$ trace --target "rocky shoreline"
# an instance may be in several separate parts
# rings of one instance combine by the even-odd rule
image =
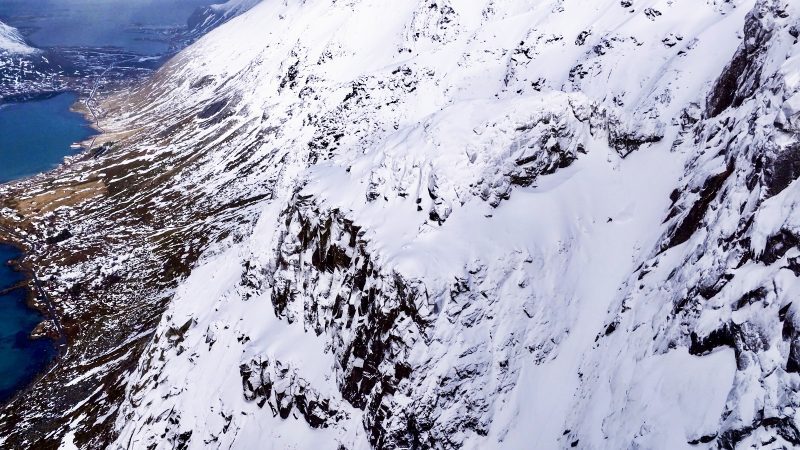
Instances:
[[[24,396],[27,391],[40,380],[56,365],[66,349],[66,343],[63,336],[57,332],[57,328],[52,325],[54,320],[58,320],[58,317],[48,317],[50,311],[45,304],[39,300],[35,288],[31,285],[35,282],[33,268],[24,262],[25,257],[24,248],[15,241],[9,240],[0,236],[0,244],[17,249],[20,253],[20,257],[6,262],[13,271],[22,275],[23,279],[15,284],[3,290],[0,296],[18,290],[24,289],[27,307],[44,318],[30,333],[29,339],[33,340],[46,339],[50,340],[56,353],[45,366],[40,369],[32,378],[11,397],[5,400],[0,406],[4,407],[9,404]]]
[[[102,263],[91,264],[81,282],[63,284],[55,267],[63,267],[66,261],[96,256],[103,244],[103,226],[95,233],[79,232],[75,230],[96,217],[99,209],[108,204],[110,191],[119,192],[114,186],[126,171],[108,169],[126,161],[117,152],[135,131],[113,130],[97,136],[96,147],[90,147],[91,141],[83,142],[84,150],[49,172],[0,186],[0,239],[26,252],[18,267],[29,272],[35,268],[44,268],[39,275],[43,286],[53,297],[56,315],[61,318],[67,347],[46,371],[25,390],[12,399],[0,413],[0,435],[5,437],[7,443],[23,449],[35,443],[38,449],[56,445],[71,419],[57,413],[68,409],[100,384],[109,386],[103,394],[117,400],[86,405],[73,414],[101,408],[107,413],[94,412],[94,416],[106,415],[123,396],[121,378],[133,367],[157,323],[166,301],[153,301],[147,294],[164,295],[177,277],[188,270],[189,261],[171,263],[164,272],[160,264],[123,273],[96,274]],[[111,424],[105,423],[91,433],[91,440],[107,442]],[[120,310],[108,310],[102,298],[112,297],[127,300]],[[145,279],[148,272],[160,280],[145,284],[126,280],[135,272]],[[148,215],[144,209],[136,212],[137,217],[118,222],[110,218],[106,223],[114,226],[131,221],[140,222]],[[36,300],[28,280],[31,305],[47,316],[52,311]],[[84,376],[98,367],[107,367],[99,379]],[[73,109],[94,120],[85,105],[77,104]],[[53,326],[42,325],[40,332],[53,337]],[[125,189],[133,195],[136,184],[126,184]],[[117,241],[121,243],[137,242],[135,238]],[[106,328],[107,323],[120,325]],[[84,216],[85,221],[74,218]]]
[[[159,234],[166,218],[180,219],[180,208],[157,211],[143,197],[156,198],[162,187],[153,177],[169,177],[167,171],[155,175],[136,157],[143,153],[137,144],[145,140],[164,139],[152,127],[129,120],[119,121],[119,98],[144,100],[146,92],[143,81],[157,82],[160,76],[153,71],[163,60],[142,60],[133,65],[114,63],[130,60],[131,55],[121,53],[97,54],[78,51],[70,57],[90,62],[77,80],[45,76],[42,83],[35,80],[25,88],[22,84],[0,84],[17,90],[0,90],[0,97],[7,101],[24,101],[66,91],[78,92],[80,99],[71,109],[83,115],[100,134],[80,143],[84,151],[64,159],[64,163],[46,173],[0,185],[0,239],[21,249],[25,255],[18,263],[21,270],[28,270],[29,302],[45,315],[59,317],[66,345],[55,362],[30,385],[0,410],[0,443],[13,448],[58,448],[68,432],[81,448],[102,448],[114,438],[113,419],[125,393],[125,377],[134,369],[158,322],[178,279],[186,275],[202,248],[177,251],[178,244],[204,233],[188,230]],[[36,300],[33,285],[35,278],[52,299],[52,309]],[[186,35],[174,44],[172,51],[178,50],[208,30]],[[54,338],[55,327],[44,324],[36,332]],[[74,424],[83,418],[92,418],[92,423],[82,423],[77,431]],[[19,92],[19,86],[39,93]]]

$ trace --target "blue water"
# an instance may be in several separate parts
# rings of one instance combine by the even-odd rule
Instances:
[[[169,53],[179,31],[185,28],[188,19],[197,8],[219,2],[219,0],[0,0],[0,20],[20,30],[30,44],[47,50],[48,58],[61,58],[67,55],[101,55],[94,57],[64,59],[71,64],[84,64],[88,67],[70,66],[69,73],[90,75],[98,63],[103,70],[109,63],[102,60],[104,52],[95,49],[111,49],[109,55],[121,52],[160,57]],[[69,145],[92,136],[92,129],[83,117],[70,111],[70,107],[78,98],[73,94],[62,94],[55,97],[22,103],[0,104],[0,184],[43,172],[59,164],[65,156],[75,152]],[[27,290],[13,287],[25,279],[22,275],[13,271],[6,261],[23,256],[14,248],[0,244],[0,404],[5,402],[27,385],[50,364],[57,354],[54,343],[48,339],[30,340],[30,333],[42,319],[42,315],[26,306]]]
[[[115,47],[143,55],[161,55],[169,49],[169,30],[184,27],[196,8],[222,2],[221,0],[0,0],[0,20],[19,29],[30,43],[37,47]]]
[[[74,94],[67,93],[48,99],[0,106],[0,183],[36,174],[52,168],[62,161],[64,156],[74,153],[70,148],[70,144],[86,139],[92,135],[93,131],[83,116],[70,111],[70,106],[78,99]]]
[[[0,183],[39,173],[54,167],[63,160],[64,156],[76,152],[69,147],[74,142],[85,139],[93,134],[88,122],[80,115],[70,111],[70,107],[76,100],[76,95],[67,93],[48,99],[0,106]],[[0,403],[7,401],[20,389],[27,385],[50,363],[57,353],[52,341],[48,339],[30,340],[30,333],[43,318],[38,312],[27,307],[26,302],[27,289],[21,288],[0,295]],[[22,274],[14,272],[6,263],[22,256],[15,248],[0,244],[0,293],[13,287],[25,279]]]
[[[22,287],[0,295],[0,403],[7,401],[19,390],[32,381],[36,375],[42,372],[57,353],[51,340],[47,339],[31,340],[29,334],[42,318],[38,313],[28,308],[26,304],[27,291]],[[11,287],[24,280],[23,275],[14,271],[7,263],[9,260],[22,257],[18,250],[0,243],[0,289]]]

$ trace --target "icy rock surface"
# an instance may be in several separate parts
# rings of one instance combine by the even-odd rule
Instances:
[[[179,281],[156,292],[130,293],[114,307],[165,297],[165,309],[145,332],[133,366],[114,376],[124,395],[108,399],[112,448],[706,448],[790,447],[800,445],[797,417],[800,359],[800,324],[793,302],[800,293],[800,186],[800,67],[798,6],[789,1],[524,0],[264,1],[187,48],[132,96],[109,98],[110,132],[136,131],[96,159],[78,164],[86,181],[96,172],[110,193],[84,208],[90,221],[57,210],[47,219],[94,237],[116,220],[144,204],[151,229],[122,229],[143,245],[104,244],[104,256],[64,265],[75,270],[51,274],[55,282],[74,283],[81,269],[94,263]],[[99,412],[74,413],[64,447],[99,420]],[[136,176],[136,200],[115,206]],[[171,271],[149,269],[166,258]],[[82,305],[71,299],[62,308],[76,312]],[[115,165],[137,163],[121,172]]]
[[[178,66],[183,86],[163,101],[164,108],[185,100],[189,84],[205,76],[214,81],[194,94],[210,103],[225,97],[232,116],[262,139],[242,138],[230,148],[251,144],[250,160],[273,158],[255,178],[271,178],[275,198],[263,203],[256,225],[243,239],[205,258],[178,290],[131,384],[135,400],[124,404],[118,420],[120,441],[159,444],[163,411],[181,411],[175,433],[193,431],[187,446],[247,447],[255,444],[397,448],[509,447],[654,448],[800,444],[795,412],[800,356],[792,300],[798,294],[796,185],[799,162],[796,36],[798,10],[787,2],[567,2],[458,2],[438,1],[263,4],[190,49]],[[303,383],[285,382],[283,401],[269,396],[276,368],[260,369],[257,361],[274,361]],[[166,332],[187,320],[192,320],[178,349],[165,345]],[[318,411],[289,413],[286,394],[305,406],[308,391]],[[243,45],[241,38],[258,29],[263,37]]]
[[[597,341],[595,362],[583,363],[590,380],[581,390],[586,411],[575,414],[577,422],[597,425],[573,431],[575,439],[599,445],[605,434],[620,443],[635,442],[647,447],[660,445],[668,436],[658,422],[677,419],[647,405],[652,399],[617,396],[613,393],[645,388],[653,354],[666,356],[681,350],[697,357],[685,356],[683,364],[698,364],[723,351],[736,360],[731,385],[721,392],[717,383],[699,398],[714,400],[702,414],[694,417],[686,435],[690,443],[706,443],[724,448],[786,448],[800,445],[796,410],[798,406],[797,323],[794,302],[798,294],[798,214],[796,207],[799,170],[798,133],[792,129],[793,105],[798,89],[797,5],[763,1],[746,18],[743,44],[711,88],[704,119],[688,129],[680,146],[693,151],[668,216],[668,233],[625,286],[618,303],[614,333]],[[633,426],[621,409],[639,411],[648,423],[646,427]],[[699,381],[693,380],[670,394],[680,396]],[[678,383],[681,375],[672,372],[664,379]],[[597,400],[602,397],[613,400],[608,406],[600,406]],[[590,417],[605,417],[602,427]],[[683,371],[676,366],[657,370]]]

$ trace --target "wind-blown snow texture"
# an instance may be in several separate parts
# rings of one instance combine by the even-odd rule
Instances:
[[[184,51],[134,96],[108,102],[119,116],[109,131],[138,130],[127,149],[140,173],[152,171],[160,182],[137,185],[139,200],[163,228],[137,232],[142,246],[109,244],[106,253],[51,276],[68,286],[90,266],[145,268],[156,244],[180,235],[169,257],[185,261],[202,249],[202,257],[177,287],[135,369],[124,377],[125,399],[104,416],[73,416],[73,430],[116,416],[113,448],[696,448],[800,445],[796,408],[800,407],[800,321],[793,302],[800,293],[800,138],[800,8],[789,1],[639,0],[524,0],[264,1]],[[79,222],[55,210],[50,223],[71,223],[84,233],[112,229],[105,212]],[[96,169],[110,193],[105,205],[120,195],[114,180],[138,175]],[[80,165],[87,181],[98,161]],[[66,449],[77,435],[71,430],[62,437]],[[61,307],[82,309],[74,298]]]

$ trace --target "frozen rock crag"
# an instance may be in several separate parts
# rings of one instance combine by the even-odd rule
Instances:
[[[625,285],[616,306],[617,314],[608,321],[612,331],[599,339],[591,360],[584,365],[587,382],[581,389],[583,411],[574,414],[572,437],[594,446],[636,444],[655,448],[673,438],[675,445],[684,444],[662,426],[665,421],[683,421],[689,445],[725,448],[792,448],[800,445],[798,414],[798,331],[797,302],[800,291],[798,185],[800,174],[800,137],[795,123],[800,114],[796,107],[800,85],[800,53],[797,41],[800,14],[796,5],[788,2],[759,2],[745,19],[742,45],[711,87],[701,114],[693,116],[676,146],[691,154],[679,186],[674,192],[665,235]],[[645,393],[657,389],[661,398],[706,405],[683,417],[674,415]],[[633,424],[626,413],[642,417]],[[690,376],[691,367],[706,368]],[[602,406],[599,399],[611,401]]]
[[[82,312],[103,301],[109,324],[104,342],[81,330],[87,357],[102,348],[111,355],[89,375],[64,374],[93,399],[91,408],[81,404],[54,423],[51,438],[64,444],[131,449],[198,448],[779,448],[800,445],[796,413],[800,365],[799,325],[792,301],[798,297],[800,76],[798,6],[786,1],[651,1],[528,0],[264,1],[187,48],[137,92],[107,99],[108,132],[117,139],[74,163],[61,178],[98,192],[91,201],[53,209],[30,225],[32,235],[68,227],[78,237],[47,248],[62,269],[48,273],[52,287],[64,286],[60,307],[80,325]],[[98,267],[108,285],[84,277]],[[96,428],[107,430],[102,439],[86,438]],[[89,255],[78,259],[58,259],[62,253]]]

